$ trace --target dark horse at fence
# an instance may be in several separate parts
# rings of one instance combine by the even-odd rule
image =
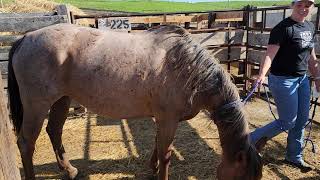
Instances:
[[[21,39],[15,42],[9,54],[8,85],[12,118],[16,133],[18,137],[17,141],[22,159],[26,179],[35,179],[32,159],[37,139],[44,121],[49,111],[48,123],[46,130],[49,136],[60,168],[67,171],[71,180],[77,176],[78,170],[72,166],[67,157],[61,140],[63,126],[65,122],[71,98],[98,114],[114,118],[154,117],[157,126],[156,143],[151,159],[150,166],[154,173],[158,173],[158,179],[164,180],[168,178],[168,171],[170,160],[172,143],[179,121],[189,120],[202,110],[206,110],[217,126],[223,151],[221,163],[217,170],[218,179],[261,179],[262,173],[262,164],[259,155],[249,141],[247,120],[246,122],[242,108],[239,104],[239,94],[230,77],[217,61],[209,57],[206,51],[191,39],[190,35],[185,29],[175,26],[163,26],[146,32],[134,34],[100,30],[65,24],[61,24],[44,28],[27,34]]]

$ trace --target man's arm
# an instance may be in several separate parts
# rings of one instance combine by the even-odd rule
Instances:
[[[267,48],[266,54],[263,60],[261,61],[260,66],[260,70],[258,78],[257,77],[256,82],[260,82],[261,85],[264,82],[265,78],[266,75],[268,71],[271,66],[272,62],[280,47],[279,45],[268,45]]]

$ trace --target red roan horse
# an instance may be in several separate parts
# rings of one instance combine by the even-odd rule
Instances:
[[[46,130],[50,137],[59,167],[67,171],[71,180],[77,176],[78,170],[70,164],[63,146],[61,137],[71,98],[77,101],[92,111],[99,114],[114,118],[154,117],[157,125],[156,143],[150,165],[160,180],[168,179],[168,171],[171,153],[171,145],[179,122],[193,118],[202,109],[207,110],[217,126],[223,151],[222,160],[217,171],[218,179],[261,179],[262,173],[262,164],[259,155],[249,141],[248,132],[248,126],[241,107],[238,103],[239,99],[239,94],[229,75],[223,69],[216,60],[212,59],[200,45],[192,41],[189,33],[184,29],[176,26],[164,26],[145,32],[132,34],[119,32],[106,31],[66,24],[59,24],[28,33],[21,39],[14,43],[9,55],[8,80],[8,87],[10,98],[10,105],[13,122],[18,138],[18,145],[20,150],[26,178],[31,179],[35,178],[32,159],[36,140],[49,110],[49,118]]]

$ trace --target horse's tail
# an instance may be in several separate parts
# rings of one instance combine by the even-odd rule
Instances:
[[[22,38],[13,43],[12,48],[11,48],[9,53],[8,72],[8,85],[9,101],[10,107],[11,117],[16,134],[18,134],[20,131],[23,119],[23,108],[21,100],[19,91],[19,87],[16,79],[12,64],[12,59],[15,51],[19,46],[23,40],[25,38]]]

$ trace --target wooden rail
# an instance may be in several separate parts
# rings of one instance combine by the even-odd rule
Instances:
[[[27,17],[7,17],[1,18],[0,16],[0,32],[16,32],[23,33],[36,30],[53,24],[64,23],[68,22],[67,21],[67,16],[65,15],[55,15],[51,16],[47,16]]]
[[[77,19],[90,19],[111,18],[115,18],[124,17],[129,19],[130,23],[135,24],[158,24],[175,23],[177,24],[186,23],[185,28],[189,28],[190,23],[197,23],[197,29],[201,29],[201,25],[205,20],[205,22],[209,21],[210,23],[215,22],[238,22],[243,21],[243,10],[234,10],[230,11],[219,11],[197,12],[190,12],[168,13],[126,13],[110,14],[110,13],[94,15],[71,15],[72,23],[76,23]]]

